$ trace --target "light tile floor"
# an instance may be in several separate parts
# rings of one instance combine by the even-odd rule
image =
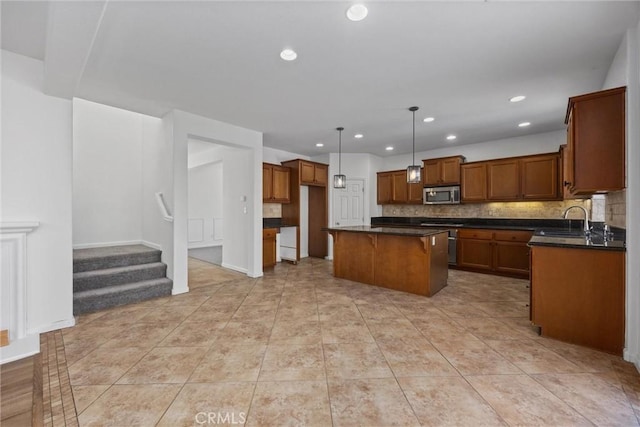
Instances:
[[[431,299],[334,278],[330,261],[307,259],[295,266],[283,263],[258,280],[193,259],[189,261],[190,293],[80,316],[76,327],[63,330],[69,373],[80,425],[232,425],[298,426],[481,425],[640,425],[640,376],[633,365],[611,355],[541,337],[528,325],[528,281],[450,270],[449,285]]]

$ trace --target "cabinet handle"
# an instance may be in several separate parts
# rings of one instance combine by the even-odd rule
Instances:
[[[571,185],[571,182],[567,181],[565,181],[564,180],[563,185],[568,187],[569,186]]]

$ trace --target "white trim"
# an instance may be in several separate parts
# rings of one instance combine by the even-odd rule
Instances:
[[[2,364],[25,358],[31,356],[40,352],[40,338],[39,334],[34,334],[32,335],[28,335],[21,339],[13,341],[8,346],[0,347],[0,364]]]
[[[18,222],[0,222],[0,233],[29,233],[39,227],[40,223],[33,221],[29,222],[23,221]]]
[[[248,274],[248,269],[246,268],[238,267],[233,265],[227,264],[223,262],[221,266],[224,268],[230,269],[238,272],[246,274],[251,277],[255,277],[253,276]],[[261,274],[262,274],[262,272],[258,273]],[[254,276],[257,277],[261,277],[259,276]]]
[[[49,324],[41,325],[35,328],[29,330],[29,334],[37,334],[49,332],[55,330],[71,327],[75,326],[76,322],[74,316],[73,318],[57,321]]]
[[[142,240],[131,240],[129,241],[122,241],[106,242],[94,243],[74,244],[72,249],[85,249],[92,248],[111,247],[116,246],[133,245],[144,244]]]
[[[218,243],[201,243],[189,244],[188,249],[197,249],[211,247],[221,247],[223,244],[222,240]]]
[[[142,240],[141,243],[143,245],[150,247],[154,249],[161,250],[162,252],[162,248],[161,245],[153,242],[145,241],[147,240]]]
[[[172,295],[177,295],[185,293],[187,293],[190,291],[188,287],[184,288],[176,289],[174,286],[172,289]]]
[[[173,217],[169,211],[167,206],[162,192],[157,192],[156,191],[155,196],[161,215],[165,221],[169,222],[173,222]]]

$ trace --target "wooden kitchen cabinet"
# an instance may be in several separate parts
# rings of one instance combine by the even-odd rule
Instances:
[[[487,164],[487,199],[493,201],[504,201],[517,200],[521,198],[520,183],[519,162],[518,158],[488,161]]]
[[[461,229],[458,231],[457,250],[457,268],[483,272],[488,272],[517,277],[528,277],[529,271],[529,250],[527,243],[532,235],[532,231],[508,230]]]
[[[411,184],[407,183],[406,170],[377,172],[377,204],[423,204],[422,193],[423,187],[422,183]]]
[[[276,235],[278,231],[278,228],[270,228],[268,229],[263,229],[263,269],[266,268],[272,267],[276,265]]]
[[[263,202],[270,203],[290,203],[290,172],[289,168],[271,164],[263,163]]]
[[[461,202],[483,202],[487,200],[487,170],[485,162],[475,162],[461,165],[460,169],[461,177]]]
[[[462,202],[469,202],[543,200],[557,200],[561,199],[559,174],[560,164],[560,153],[547,153],[545,154],[517,157],[478,162],[466,163],[461,165],[461,183]]]
[[[626,86],[569,98],[565,122],[567,126],[567,147],[563,151],[563,184],[566,188],[568,197],[586,196],[599,192],[617,191],[625,188],[625,98]]]
[[[624,347],[625,313],[625,253],[620,251],[539,246],[531,246],[531,322],[541,328],[541,335],[560,340],[593,348],[621,356]]]
[[[423,160],[424,173],[424,177],[423,181],[425,186],[460,185],[460,164],[464,161],[464,157],[460,156],[449,157]]]
[[[300,161],[300,180],[301,184],[306,185],[315,185],[326,186],[328,181],[328,166],[324,164],[319,164],[319,163],[304,161]]]

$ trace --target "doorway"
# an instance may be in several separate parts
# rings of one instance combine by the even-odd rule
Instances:
[[[333,222],[335,226],[352,226],[364,224],[364,179],[347,179],[346,184],[346,188],[342,189],[333,188]]]

